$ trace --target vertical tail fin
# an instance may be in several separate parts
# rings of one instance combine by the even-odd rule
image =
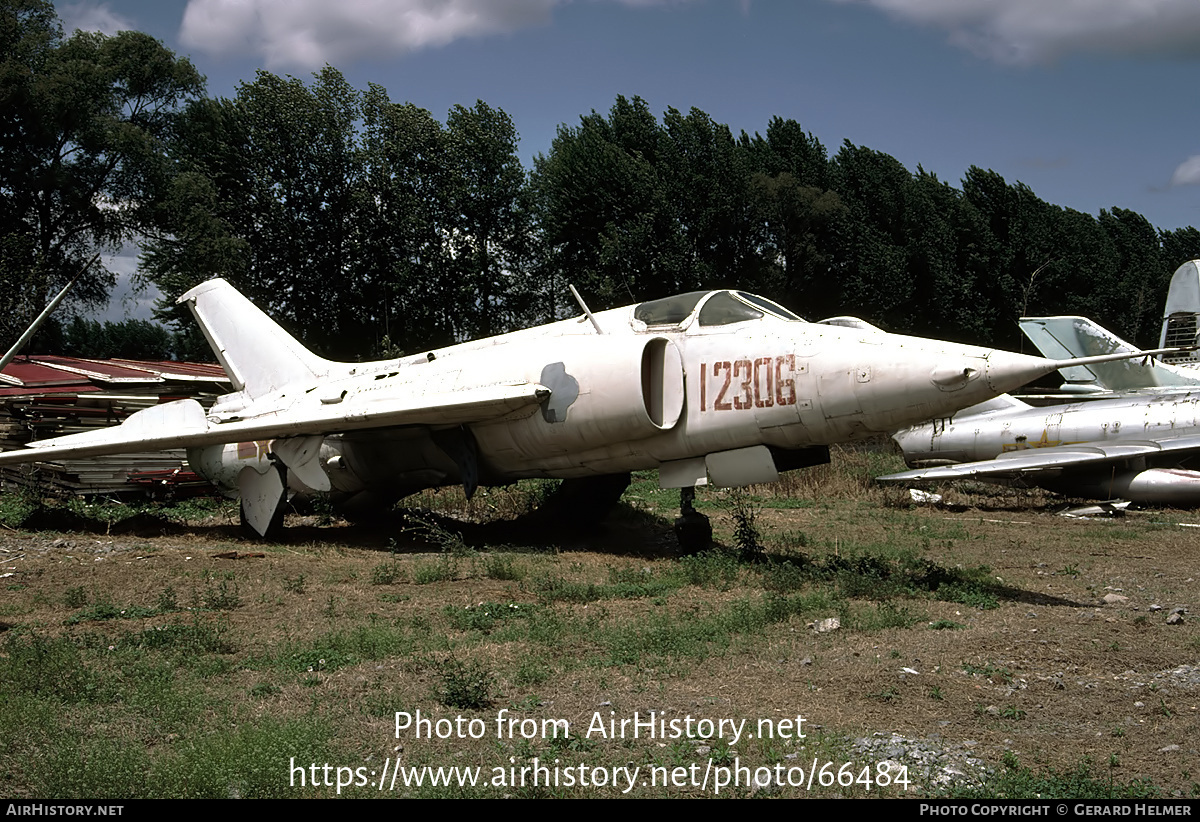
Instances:
[[[177,300],[181,303],[186,302],[222,365],[236,388],[254,399],[297,382],[313,382],[330,374],[331,368],[338,365],[313,354],[223,279],[212,279],[190,290]]]
[[[1191,260],[1182,264],[1172,276],[1164,308],[1159,347],[1191,346],[1197,343],[1198,320],[1200,320],[1200,260]],[[1192,351],[1186,353],[1164,356],[1165,362],[1193,365],[1200,360],[1200,352]]]
[[[1075,358],[1121,352],[1135,352],[1137,348],[1091,320],[1083,317],[1059,316],[1060,317],[1021,318],[1020,325],[1022,330],[1044,356],[1053,359]],[[1105,363],[1098,363],[1061,369],[1060,373],[1071,385],[1094,385],[1101,389],[1120,391],[1169,386],[1183,386],[1200,384],[1200,373],[1151,360],[1147,362],[1132,359]]]

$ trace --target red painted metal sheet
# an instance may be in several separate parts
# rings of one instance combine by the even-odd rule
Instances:
[[[121,359],[114,359],[110,362],[152,371],[168,379],[198,379],[226,383],[230,380],[220,365],[209,363],[179,362],[167,361],[140,361]]]
[[[45,395],[59,396],[64,395],[99,393],[103,391],[101,387],[90,384],[75,384],[62,386],[39,386],[35,388],[15,386],[8,386],[0,385],[0,398],[7,398],[26,397],[33,398]]]
[[[163,381],[158,372],[137,368],[132,368],[106,360],[95,360],[47,355],[36,355],[31,358],[37,362],[72,373],[76,373],[86,378],[106,382],[142,382],[153,383]]]
[[[118,384],[132,386],[140,383],[148,386],[169,382],[193,383],[198,381],[229,383],[228,378],[220,366],[200,363],[177,363],[157,361],[117,360],[98,360],[50,355],[33,355],[16,359],[5,367],[0,379],[0,396],[17,396],[24,393],[42,393],[53,386],[57,394],[72,386],[81,392],[103,390],[99,386]]]
[[[38,362],[18,358],[4,367],[3,376],[10,378],[4,381],[10,384],[15,380],[17,385],[23,385],[29,388],[47,386],[78,384],[85,385],[89,382],[80,375],[67,372]]]

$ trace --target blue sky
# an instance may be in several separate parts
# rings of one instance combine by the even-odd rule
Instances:
[[[655,112],[696,107],[738,132],[763,131],[772,116],[795,119],[834,153],[845,139],[893,155],[911,169],[922,166],[956,185],[971,164],[1026,183],[1044,200],[1093,214],[1112,206],[1137,210],[1162,229],[1200,224],[1200,109],[1194,103],[1200,75],[1200,3],[1195,0],[641,0],[111,0],[55,4],[68,29],[145,30],[194,63],[207,76],[209,95],[230,96],[259,69],[305,78],[328,61],[357,88],[378,82],[396,102],[413,102],[443,119],[451,106],[483,100],[508,112],[521,135],[521,155],[528,169],[534,156],[548,151],[557,128],[595,110],[606,113],[617,95],[642,96]],[[117,267],[132,268],[134,250],[127,250]]]

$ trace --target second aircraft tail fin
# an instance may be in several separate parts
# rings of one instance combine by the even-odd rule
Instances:
[[[1044,356],[1054,360],[1138,351],[1136,347],[1089,319],[1075,316],[1023,318],[1019,322],[1022,330]],[[1064,368],[1059,371],[1066,381],[1063,388],[1077,388],[1095,386],[1096,390],[1122,391],[1169,386],[1183,386],[1200,384],[1200,372],[1193,374],[1187,370],[1158,362],[1148,357],[1144,360],[1132,359]]]

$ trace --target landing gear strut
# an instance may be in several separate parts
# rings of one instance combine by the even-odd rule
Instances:
[[[696,511],[694,507],[695,487],[680,488],[680,499],[681,505],[680,516],[675,520],[674,529],[683,555],[691,555],[705,550],[711,546],[712,538],[712,528],[708,517]]]

